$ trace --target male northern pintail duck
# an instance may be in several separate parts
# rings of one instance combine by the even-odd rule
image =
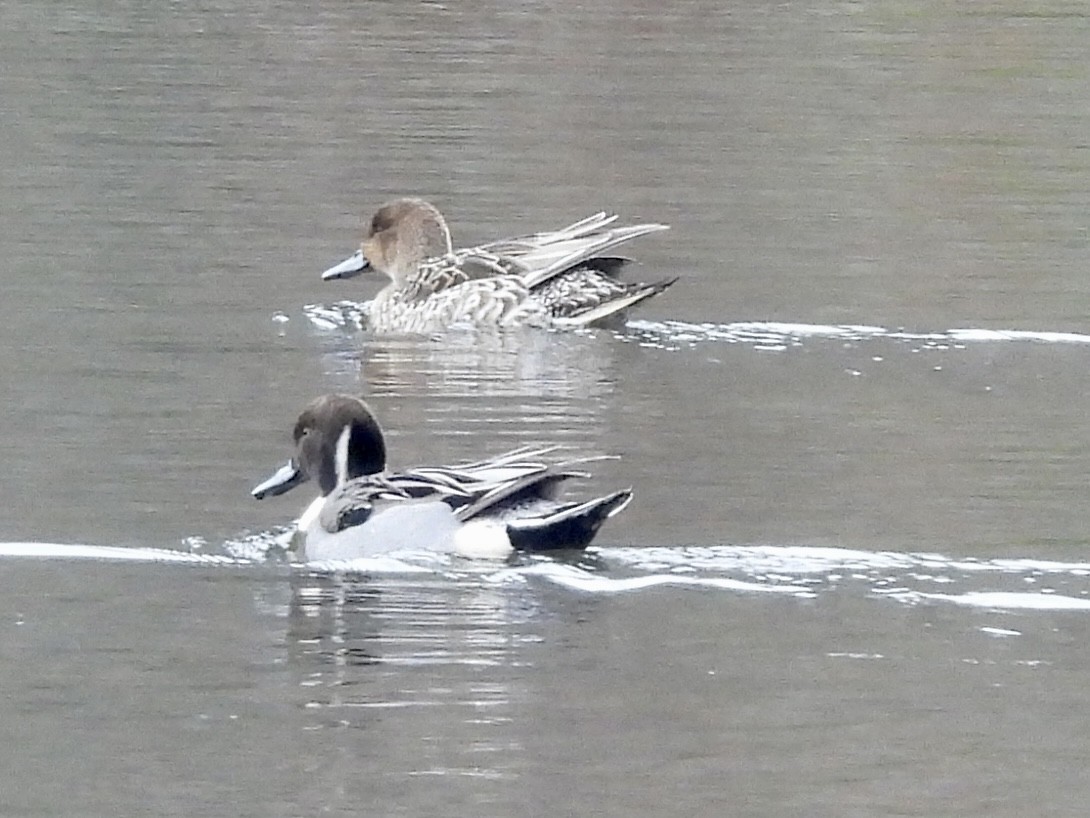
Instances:
[[[438,331],[458,323],[499,326],[531,325],[580,327],[603,322],[669,287],[678,277],[647,284],[626,284],[615,277],[627,258],[602,255],[623,242],[669,228],[662,224],[645,224],[622,227],[611,226],[618,217],[600,213],[561,229],[454,250],[447,222],[437,208],[420,198],[401,198],[383,205],[371,220],[360,248],[353,256],[323,272],[323,280],[352,277],[370,266],[391,279],[371,303],[367,326],[377,333],[417,333]]]
[[[550,466],[534,459],[556,448],[520,448],[492,458],[456,466],[421,467],[394,473],[386,471],[386,450],[381,428],[365,402],[348,395],[327,395],[314,400],[300,415],[294,427],[295,455],[284,467],[251,491],[256,499],[280,494],[309,479],[316,480],[321,494],[297,521],[306,561],[346,560],[398,551],[442,551],[473,557],[506,557],[513,549],[532,551],[587,547],[604,521],[623,509],[631,499],[631,488],[583,502],[563,502],[557,499],[559,484],[568,478],[589,476],[572,467],[598,458],[586,458]]]

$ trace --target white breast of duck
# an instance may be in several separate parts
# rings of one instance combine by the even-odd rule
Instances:
[[[321,522],[321,514],[313,515],[311,520],[299,519],[302,555],[307,562],[338,562],[393,553],[401,554],[426,552],[447,553],[473,559],[503,560],[512,553],[513,547],[503,524],[496,520],[464,523],[458,519],[454,509],[445,502],[433,500],[419,500],[388,505],[375,509],[365,522],[331,531]],[[328,498],[318,498],[317,505],[322,509],[329,504]]]

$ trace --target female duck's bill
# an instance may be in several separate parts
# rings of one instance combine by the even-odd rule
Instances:
[[[365,257],[362,249],[343,261],[329,268],[321,274],[323,280],[345,279],[355,277],[369,267],[369,263]]]
[[[294,428],[295,454],[290,462],[251,491],[257,500],[283,493],[311,478],[319,484],[320,496],[298,520],[306,560],[347,559],[409,549],[452,552],[470,556],[502,557],[514,549],[536,551],[587,547],[605,520],[622,510],[631,499],[631,488],[580,502],[557,500],[561,483],[570,478],[589,476],[573,466],[603,458],[589,457],[550,465],[538,460],[556,447],[516,449],[499,456],[456,466],[425,466],[394,473],[386,471],[385,444],[377,421],[363,400],[347,395],[326,395],[312,402],[301,414]]]
[[[621,282],[617,276],[629,259],[611,254],[613,248],[644,235],[668,229],[666,225],[653,223],[621,227],[612,226],[618,217],[599,213],[565,228],[454,250],[446,221],[437,208],[422,199],[406,198],[386,203],[370,220],[359,251],[321,274],[324,280],[354,277],[369,267],[387,276],[389,284],[379,292],[370,308],[370,328],[377,332],[433,332],[457,324],[508,326],[524,324],[544,326],[576,327],[607,323],[638,303],[664,291],[678,279],[673,277],[648,284]]]

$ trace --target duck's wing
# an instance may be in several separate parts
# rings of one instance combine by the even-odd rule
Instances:
[[[531,270],[524,275],[524,282],[533,291],[551,279],[600,256],[617,246],[645,235],[669,229],[668,225],[650,223],[605,229],[587,234],[544,243],[518,258]]]
[[[400,495],[414,499],[436,498],[464,511],[467,519],[486,510],[496,508],[522,492],[522,496],[545,496],[551,485],[569,477],[586,476],[583,472],[575,471],[570,467],[599,457],[576,459],[555,465],[546,464],[540,458],[561,448],[557,445],[543,446],[527,445],[481,460],[455,465],[419,466],[383,476],[380,483]],[[361,483],[360,491],[368,495],[379,482],[374,476],[346,483],[345,492],[355,483]]]
[[[390,488],[380,479],[369,477],[363,477],[348,482],[331,492],[324,502],[318,515],[317,522],[327,533],[334,534],[355,526],[364,524],[372,514],[375,504],[382,500],[391,498],[406,499],[406,496]]]
[[[617,246],[648,234],[668,229],[668,225],[652,223],[612,228],[617,217],[599,213],[561,230],[487,245],[484,249],[516,259],[523,269],[520,278],[555,324],[575,327],[606,323],[643,301],[664,291],[678,279],[674,277],[650,283],[626,283],[618,280],[617,273],[629,261],[626,257],[607,253]]]
[[[384,475],[368,475],[346,482],[329,495],[319,515],[319,523],[328,533],[336,533],[366,522],[379,504],[420,500],[438,500],[454,507],[465,505],[488,490],[485,486],[471,492],[466,486],[433,478],[426,474],[403,473]]]
[[[456,515],[462,523],[481,516],[498,516],[520,505],[536,500],[551,500],[555,495],[557,484],[570,477],[583,476],[578,473],[553,470],[549,467],[545,467],[539,471],[510,480],[496,486],[483,494],[471,503],[458,509]]]
[[[465,282],[506,275],[517,276],[526,288],[533,291],[555,278],[583,265],[590,270],[597,270],[603,279],[610,279],[629,260],[620,256],[605,254],[614,247],[650,233],[668,229],[668,225],[652,223],[619,227],[611,227],[617,219],[617,215],[600,212],[560,229],[504,239],[458,250],[449,255],[425,260],[402,289],[400,295],[404,302],[420,301]]]
[[[401,299],[407,303],[426,299],[451,288],[467,282],[508,275],[523,276],[534,268],[521,257],[526,251],[532,249],[533,245],[522,243],[530,241],[534,237],[526,237],[522,239],[510,239],[457,250],[449,255],[430,258],[423,261],[400,290]]]
[[[523,465],[544,465],[538,461],[543,456],[557,451],[563,448],[560,444],[555,444],[542,446],[529,444],[501,454],[477,461],[461,465],[455,468],[472,471],[488,469],[519,463]]]
[[[533,296],[544,307],[555,324],[559,326],[579,327],[606,323],[643,301],[661,293],[678,280],[676,276],[649,283],[628,283],[617,280],[614,276],[590,267],[582,267],[554,277],[533,292]]]
[[[606,520],[618,513],[632,500],[632,488],[626,489],[583,502],[558,502],[555,498],[558,484],[571,477],[584,477],[584,473],[563,469],[550,469],[543,473],[530,475],[497,488],[454,512],[461,523],[485,516],[503,521],[512,546],[517,550],[537,551],[586,548]]]
[[[617,215],[602,211],[558,230],[508,238],[486,243],[475,248],[475,252],[483,252],[524,258],[535,261],[548,255],[546,248],[557,248],[567,242],[573,242],[603,230],[618,219]]]
[[[620,227],[610,227],[618,219],[618,215],[599,212],[564,228],[491,242],[458,252],[459,257],[466,261],[472,258],[480,259],[511,273],[521,272],[526,285],[532,290],[554,277],[591,260],[604,272],[611,274],[628,259],[615,256],[602,258],[609,249],[644,235],[668,229],[668,225],[652,223]]]
[[[600,260],[609,249],[647,234],[669,229],[665,224],[651,223],[611,228],[619,216],[601,211],[561,229],[497,240],[457,251],[455,255],[460,262],[478,258],[483,265],[498,266],[507,272],[533,271],[533,277],[526,282],[531,287],[544,280],[589,259]],[[618,257],[605,257],[612,263],[628,261]]]
[[[458,518],[465,522],[475,517],[492,515],[506,518],[513,515],[536,515],[544,510],[551,512],[560,506],[556,501],[560,484],[571,478],[589,478],[589,473],[575,467],[592,462],[615,458],[611,455],[594,455],[569,460],[553,465],[515,460],[509,464],[488,466],[486,473],[492,477],[493,486],[469,504],[458,509]],[[543,450],[530,450],[534,453]]]
[[[460,511],[468,508],[466,519],[486,510],[494,508],[506,498],[524,487],[539,486],[544,490],[543,479],[550,471],[550,467],[544,464],[514,463],[507,466],[495,466],[478,469],[461,469],[453,467],[432,467],[410,470],[409,475],[436,488],[434,496]]]
[[[524,279],[528,269],[516,258],[468,250],[461,251],[452,257],[425,261],[398,291],[398,299],[407,305],[447,297],[467,303],[478,301],[498,303],[506,299],[518,303],[530,293]]]
[[[443,501],[455,508],[463,507],[499,489],[512,486],[523,480],[533,480],[555,468],[535,459],[558,448],[554,446],[544,447],[526,446],[484,460],[453,466],[421,466],[379,476],[375,475],[357,478],[339,489],[335,496],[349,502],[370,502],[376,500],[410,499],[415,500],[430,499]],[[567,477],[582,474],[568,470]]]

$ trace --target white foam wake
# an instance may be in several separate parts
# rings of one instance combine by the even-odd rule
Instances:
[[[681,348],[704,343],[737,343],[750,344],[763,349],[778,350],[800,345],[808,339],[854,341],[887,339],[914,343],[927,348],[987,343],[1013,342],[1055,344],[1090,344],[1090,334],[1058,330],[1039,330],[960,328],[934,331],[915,331],[904,328],[889,328],[865,323],[836,325],[767,321],[742,321],[725,323],[632,319],[616,335],[623,340],[632,340],[651,346]],[[323,331],[358,329],[365,324],[370,302],[343,300],[332,304],[308,304],[303,307],[304,314],[314,327]]]
[[[132,547],[36,542],[0,542],[0,557],[123,562],[145,562],[187,564],[212,564],[223,565],[242,564],[246,561],[223,555],[199,554],[177,550]]]
[[[1049,593],[989,592],[969,592],[962,594],[945,594],[902,591],[888,595],[906,604],[916,604],[929,601],[949,602],[957,605],[995,610],[1090,611],[1090,599],[1081,598]]]
[[[1090,344],[1090,335],[1076,332],[1045,330],[1001,330],[974,328],[957,328],[940,331],[910,331],[903,328],[892,329],[868,324],[830,325],[787,322],[771,322],[695,323],[679,321],[653,321],[636,319],[627,323],[626,330],[635,340],[657,346],[680,347],[712,342],[725,343],[744,343],[775,350],[801,345],[807,339],[857,341],[886,339],[914,343],[927,348],[1001,342],[1027,342],[1053,344]]]
[[[656,574],[616,578],[593,573],[573,566],[549,562],[541,562],[528,566],[503,570],[492,575],[491,580],[495,582],[507,582],[515,578],[542,577],[562,586],[578,591],[592,593],[615,593],[633,591],[667,585],[701,587],[740,592],[785,593],[797,596],[812,597],[813,593],[807,589],[794,586],[752,582],[723,577],[704,577],[676,574]]]
[[[475,561],[431,552],[402,552],[337,562],[293,563],[294,568],[325,573],[346,573],[369,576],[422,575],[453,583],[473,577],[488,584],[523,584],[542,580],[575,592],[591,594],[633,593],[664,586],[712,590],[736,594],[770,594],[809,599],[827,594],[859,594],[906,605],[945,604],[984,609],[1038,611],[1090,611],[1090,562],[1019,558],[950,557],[933,553],[872,552],[858,549],[793,546],[694,546],[690,547],[627,547],[590,549],[584,565],[574,565],[540,557],[497,569],[492,561]],[[184,550],[38,542],[0,542],[0,558],[67,560],[188,565],[260,566],[270,564],[265,553],[255,549],[252,555],[195,553]]]

